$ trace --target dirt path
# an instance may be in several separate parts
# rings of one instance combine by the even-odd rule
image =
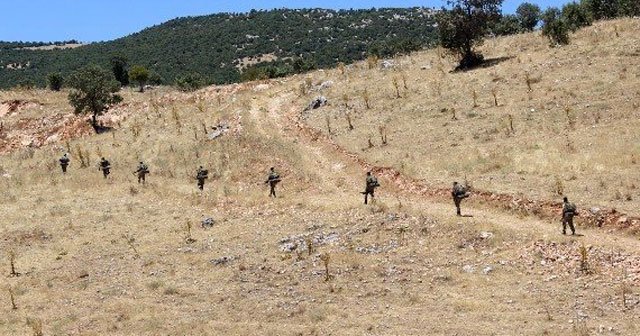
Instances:
[[[252,107],[251,114],[259,128],[266,127],[279,130],[278,134],[289,141],[296,143],[304,157],[319,170],[332,173],[321,174],[323,186],[332,187],[338,184],[337,179],[342,179],[343,187],[358,190],[362,181],[357,177],[369,169],[373,170],[381,179],[385,185],[380,194],[380,199],[400,200],[404,203],[411,204],[413,208],[438,216],[453,216],[454,206],[449,199],[449,189],[432,188],[424,183],[405,176],[393,168],[373,166],[357,155],[346,151],[322,133],[306,125],[300,117],[299,108],[288,103],[295,98],[293,92],[281,91],[268,101],[266,109],[256,104]],[[594,244],[640,251],[640,241],[633,237],[617,232],[607,232],[594,225],[594,221],[601,220],[593,216],[585,217],[582,222],[590,226],[578,228],[579,233],[585,236],[572,237],[560,235],[561,225],[558,219],[560,204],[549,202],[538,202],[507,195],[501,195],[480,191],[475,193],[476,201],[464,204],[463,211],[474,217],[461,217],[460,221],[490,222],[510,230],[546,239],[578,239],[588,245]],[[608,212],[603,223],[606,228],[618,221],[622,214]]]

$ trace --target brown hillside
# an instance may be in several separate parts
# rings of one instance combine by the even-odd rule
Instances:
[[[493,66],[463,73],[450,73],[452,63],[439,57],[437,51],[427,51],[394,60],[397,65],[386,70],[366,63],[273,81],[208,88],[189,94],[162,87],[142,94],[125,90],[124,101],[101,119],[115,130],[98,136],[86,131],[86,117],[73,116],[64,92],[26,91],[2,93],[0,180],[0,335],[146,335],[640,335],[640,247],[632,217],[610,223],[598,228],[585,208],[595,206],[636,214],[638,138],[638,61],[640,25],[636,19],[600,23],[573,36],[573,45],[553,50],[540,35],[522,35],[488,41],[483,50],[488,57],[503,59]],[[578,223],[579,236],[562,236],[557,216],[559,190],[570,196],[584,213]],[[465,217],[457,217],[447,194],[451,181],[465,178],[474,185],[474,196],[462,205]],[[372,168],[382,184],[372,205],[361,204],[365,170]],[[276,199],[268,198],[264,180],[271,165],[283,176]],[[133,172],[140,159],[148,163],[151,171],[146,185],[138,184]],[[202,193],[197,190],[194,176],[199,164],[211,173]],[[112,162],[112,175],[105,181],[96,166],[103,155]],[[327,96],[330,105],[305,112],[301,111],[317,95]],[[71,153],[69,172],[63,176],[56,160],[65,152]],[[206,136],[214,126],[227,130],[213,141]],[[216,220],[210,229],[199,224],[206,216]],[[351,116],[354,129],[349,131],[345,113]],[[525,80],[527,71],[533,88],[529,93]],[[387,133],[387,145],[381,144],[379,133]],[[362,100],[366,87],[370,108]],[[499,106],[492,106],[494,89]],[[473,108],[474,89],[478,106]]]

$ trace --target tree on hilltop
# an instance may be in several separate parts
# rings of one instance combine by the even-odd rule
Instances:
[[[121,85],[121,86],[125,86],[129,85],[129,77],[127,69],[128,62],[127,58],[121,55],[111,57],[111,61],[112,71],[115,78]]]
[[[568,25],[563,17],[561,12],[558,8],[550,7],[542,14],[542,19],[543,23],[542,34],[548,37],[552,46],[569,44],[569,29]]]
[[[530,31],[534,30],[540,20],[541,11],[540,6],[526,2],[520,5],[516,10],[516,15],[518,18],[523,29]]]
[[[47,76],[47,83],[50,90],[55,91],[60,91],[63,85],[64,79],[64,78],[61,73],[57,72],[53,73],[49,73]]]
[[[120,87],[119,82],[114,79],[112,74],[96,65],[91,65],[80,69],[71,74],[67,80],[68,86],[72,89],[68,97],[69,102],[74,108],[76,114],[88,113],[92,114],[91,124],[97,130],[97,116],[101,114],[108,109],[111,105],[122,101],[121,97],[115,93],[119,91]]]
[[[136,65],[130,69],[129,76],[128,74],[130,80],[139,84],[139,92],[144,92],[144,86],[150,78],[150,74],[148,70],[144,66]]]
[[[483,42],[484,37],[488,31],[490,24],[496,21],[500,18],[501,5],[504,0],[448,0],[447,3],[452,7],[449,9],[443,8],[437,17],[440,44],[460,59],[458,69],[467,69],[478,65],[483,62],[483,56],[474,49]]]
[[[575,3],[570,3],[564,6],[562,10],[562,17],[565,21],[568,29],[574,32],[582,27],[591,26],[593,19],[587,8],[583,4],[579,4],[574,2]]]

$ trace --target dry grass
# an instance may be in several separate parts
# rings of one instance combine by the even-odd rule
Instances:
[[[451,181],[466,175],[473,179],[479,189],[508,193],[519,193],[540,199],[558,199],[549,188],[539,187],[554,183],[554,176],[558,176],[565,185],[564,192],[581,205],[601,205],[633,212],[640,206],[637,190],[631,190],[631,182],[640,179],[640,171],[632,158],[640,155],[638,124],[640,97],[640,60],[637,56],[640,26],[637,18],[616,21],[620,38],[615,38],[613,23],[603,22],[578,32],[568,47],[548,48],[538,34],[526,34],[487,41],[484,50],[486,58],[511,57],[493,66],[462,73],[448,72],[455,64],[442,59],[436,50],[418,53],[396,60],[399,65],[396,69],[373,69],[351,73],[348,79],[342,80],[332,72],[322,74],[323,78],[337,82],[325,95],[332,101],[339,100],[341,95],[354,96],[366,89],[369,97],[365,105],[354,100],[351,115],[355,130],[333,128],[334,140],[349,150],[383,166],[399,166],[410,147],[411,164],[405,163],[405,172],[436,185],[447,186]],[[393,139],[388,146],[362,152],[368,138],[382,122],[389,124],[389,137]],[[337,106],[333,105],[309,118],[309,123],[319,130],[325,114],[338,114]],[[410,90],[402,91],[403,99],[398,99],[397,71],[404,73]],[[629,190],[632,199],[612,197],[619,188]],[[485,162],[503,156],[503,161],[488,169]],[[597,42],[590,39],[592,35],[597,36]]]
[[[16,276],[10,277],[10,255],[4,255],[0,285],[6,297],[0,308],[0,335],[44,334],[133,335],[183,334],[212,335],[425,335],[509,335],[597,333],[600,327],[625,335],[640,334],[637,269],[622,277],[603,261],[636,258],[639,241],[594,229],[579,240],[586,246],[600,246],[585,257],[594,273],[547,264],[530,250],[541,238],[547,246],[574,244],[576,238],[558,236],[560,226],[495,210],[463,208],[474,213],[474,218],[455,218],[452,204],[432,203],[400,191],[385,178],[372,206],[361,205],[366,164],[338,152],[332,140],[376,165],[394,165],[403,161],[407,173],[449,186],[449,179],[466,175],[476,188],[525,192],[539,197],[558,197],[557,175],[564,192],[572,194],[599,170],[607,194],[614,168],[626,179],[614,186],[629,189],[638,173],[628,146],[636,139],[631,102],[609,95],[617,91],[605,72],[592,79],[593,72],[575,70],[581,60],[569,56],[607,52],[625,60],[620,42],[593,37],[588,29],[575,38],[577,45],[551,51],[542,37],[524,35],[487,42],[489,57],[518,52],[534,79],[543,72],[542,80],[532,84],[531,101],[521,66],[514,57],[492,68],[454,75],[438,69],[449,65],[435,53],[425,52],[399,59],[401,70],[381,70],[364,63],[275,81],[204,89],[188,95],[167,89],[141,94],[125,91],[126,106],[116,108],[115,115],[124,116],[115,132],[48,145],[39,149],[25,148],[0,157],[0,234],[0,251],[15,251]],[[311,112],[309,121],[324,133],[330,113],[332,139],[298,130],[292,117],[308,104],[314,85],[328,78],[337,84],[324,92],[333,104]],[[38,99],[45,108],[21,111],[20,118],[42,118],[44,110],[70,113],[64,93],[36,92],[0,92],[0,98]],[[283,176],[276,199],[271,199],[263,182],[271,165]],[[575,102],[586,98],[589,87],[591,106],[604,107],[597,128],[581,116],[593,110]],[[630,100],[637,90],[637,77],[629,64],[626,79],[619,83]],[[148,163],[151,171],[146,185],[139,185],[132,172],[140,159]],[[632,42],[638,29],[636,21],[618,21],[618,34]],[[216,140],[207,140],[204,127],[227,123],[231,131]],[[211,177],[200,194],[193,178],[199,164],[208,168]],[[68,148],[72,149],[70,172],[63,177],[55,160]],[[106,181],[95,167],[101,154],[112,162],[112,175]],[[576,115],[575,130],[569,129],[564,105]],[[217,224],[205,230],[195,223],[212,216]],[[591,48],[585,40],[597,38],[605,50]],[[476,90],[478,107],[470,109],[469,93]],[[292,236],[299,237],[292,251],[282,243]],[[570,261],[580,265],[580,252],[571,250]],[[635,205],[638,198],[610,202]],[[595,136],[617,131],[619,138]],[[567,151],[566,139],[572,140],[575,152]],[[498,107],[490,93],[497,86]],[[14,115],[6,123],[16,126],[19,118]],[[348,103],[349,121],[341,119]],[[614,28],[597,25],[598,33]],[[450,110],[457,110],[457,120],[451,120]],[[79,153],[84,156],[86,168],[81,168]],[[267,84],[268,89],[255,90],[257,84]],[[596,255],[611,248],[611,255]],[[427,63],[432,69],[418,70]]]

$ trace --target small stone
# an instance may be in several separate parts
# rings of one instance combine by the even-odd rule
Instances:
[[[206,218],[201,221],[201,226],[204,228],[211,228],[215,224],[215,220],[213,218],[209,217]]]
[[[214,265],[220,265],[225,264],[234,260],[235,258],[231,256],[223,256],[223,257],[211,260],[210,262]]]
[[[481,239],[489,239],[493,237],[495,235],[491,232],[485,231],[481,231],[479,236],[480,236]]]

